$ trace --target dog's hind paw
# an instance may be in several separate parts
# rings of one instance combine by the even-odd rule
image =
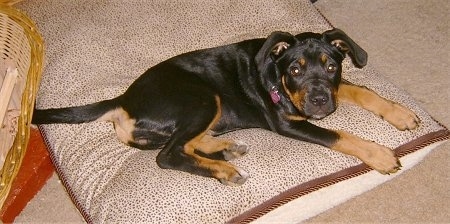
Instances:
[[[237,158],[241,157],[248,153],[248,145],[240,141],[237,141],[233,144],[227,149],[223,151],[224,159],[228,161]]]
[[[248,178],[249,178],[249,174],[245,171],[239,168],[236,168],[236,173],[226,178],[220,178],[219,180],[222,184],[230,186],[239,186],[245,183]]]

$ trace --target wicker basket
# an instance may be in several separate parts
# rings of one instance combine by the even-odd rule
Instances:
[[[0,206],[2,206],[10,190],[12,182],[17,174],[24,156],[30,135],[30,126],[36,94],[42,71],[44,50],[43,49],[43,41],[34,24],[28,17],[11,6],[16,1],[10,1],[0,0],[0,63],[7,67],[14,67],[18,78],[16,83],[22,83],[14,86],[9,102],[0,102],[0,105],[7,103],[8,111],[17,111],[16,121],[14,129],[16,133],[1,135],[0,138],[1,142],[11,141],[12,146],[6,149],[7,153],[1,170],[0,195]],[[5,122],[0,120],[0,128],[5,126]],[[5,77],[5,69],[0,74]],[[4,121],[9,120],[6,115]],[[4,89],[0,84],[0,88]]]
[[[0,5],[6,5],[11,6],[17,3],[23,1],[21,0],[0,0]]]

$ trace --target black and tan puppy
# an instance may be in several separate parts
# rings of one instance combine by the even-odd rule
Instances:
[[[82,106],[57,109],[35,110],[33,120],[34,124],[61,123],[78,123],[94,121],[111,121],[120,140],[128,145],[145,150],[162,148],[157,157],[157,164],[162,168],[174,169],[208,177],[213,177],[228,185],[239,185],[244,183],[248,177],[247,172],[225,161],[247,154],[247,146],[241,143],[212,137],[230,131],[246,128],[264,128],[285,136],[325,146],[344,153],[355,156],[379,172],[385,174],[396,172],[401,165],[391,149],[343,131],[325,129],[309,123],[307,119],[321,119],[335,111],[339,101],[357,104],[386,120],[400,130],[413,129],[418,125],[418,119],[414,113],[400,105],[380,97],[371,90],[341,80],[341,64],[345,56],[349,55],[356,67],[364,67],[368,58],[366,52],[361,48],[340,29],[332,29],[321,34],[313,33],[302,33],[295,36],[285,32],[275,32],[265,39],[252,39],[229,45],[185,53],[162,62],[149,69],[132,84],[125,93],[116,98]]]

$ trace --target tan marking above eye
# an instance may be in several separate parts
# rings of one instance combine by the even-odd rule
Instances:
[[[306,67],[306,60],[303,58],[302,57],[299,61],[300,66],[304,67],[305,65]]]
[[[321,54],[321,60],[324,65],[327,61],[328,60],[327,55],[323,54]]]

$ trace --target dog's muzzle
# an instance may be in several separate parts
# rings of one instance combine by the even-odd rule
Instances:
[[[336,110],[336,102],[334,92],[332,86],[325,82],[322,82],[315,80],[308,85],[304,100],[303,110],[306,116],[315,119],[321,119],[327,116]]]

